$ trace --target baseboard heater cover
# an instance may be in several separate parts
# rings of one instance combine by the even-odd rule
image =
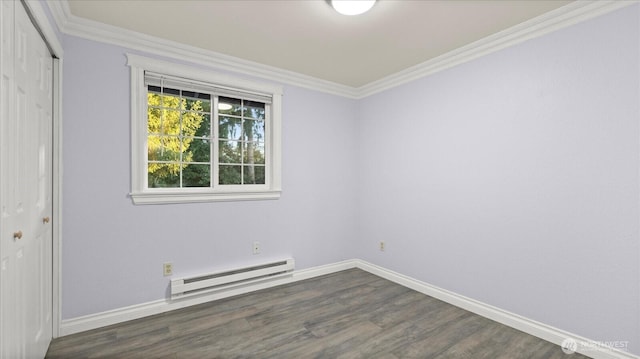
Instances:
[[[235,287],[261,281],[275,278],[290,274],[294,270],[295,264],[293,258],[283,260],[220,272],[205,274],[187,278],[175,279],[171,280],[170,286],[172,299],[188,296]]]

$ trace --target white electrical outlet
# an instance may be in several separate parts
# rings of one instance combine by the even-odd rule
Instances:
[[[379,250],[381,251],[385,251],[385,243],[384,241],[380,241],[379,244]]]
[[[253,244],[253,254],[255,255],[260,253],[260,242],[256,241],[254,241]]]
[[[163,275],[166,276],[171,276],[173,271],[173,267],[171,262],[167,262],[163,264]]]

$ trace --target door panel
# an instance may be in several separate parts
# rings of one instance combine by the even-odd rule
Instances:
[[[24,353],[20,351],[20,342],[19,333],[23,331],[18,317],[17,302],[17,296],[8,294],[13,293],[16,276],[16,254],[13,234],[16,227],[13,212],[16,162],[15,164],[16,123],[13,119],[15,111],[14,76],[15,40],[14,21],[14,15],[15,1],[0,1],[0,7],[2,26],[0,26],[1,35],[0,64],[1,75],[0,80],[1,101],[0,107],[2,111],[0,119],[0,205],[1,209],[0,226],[0,346],[0,358],[23,357]]]
[[[2,24],[2,77],[0,87],[2,91],[2,122],[0,126],[0,176],[0,335],[0,358],[42,358],[46,353],[52,334],[52,232],[51,228],[52,192],[52,58],[45,43],[31,22],[22,4],[17,1],[0,1]]]
[[[27,259],[27,265],[30,269],[31,276],[27,279],[31,292],[26,302],[32,310],[28,310],[30,322],[27,341],[29,357],[44,357],[52,335],[52,293],[51,289],[52,275],[52,235],[50,218],[52,211],[52,178],[51,174],[52,154],[52,81],[45,76],[52,76],[52,58],[45,43],[32,25],[29,37],[34,44],[28,47],[28,82],[29,98],[27,127],[29,139],[25,142],[29,148],[27,152],[30,156],[27,172],[28,196],[29,226],[33,231],[33,241],[29,244],[32,248]]]

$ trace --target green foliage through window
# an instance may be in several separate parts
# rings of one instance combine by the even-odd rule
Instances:
[[[265,184],[265,178],[265,104],[263,103],[220,96],[219,101],[219,162],[219,184]]]
[[[148,188],[169,187],[210,187],[210,117],[211,99],[210,95],[153,86],[148,87],[148,118],[147,122],[148,138]]]
[[[218,100],[218,139],[213,138],[212,125],[212,107],[215,97],[209,94],[149,85],[147,94],[148,108],[147,114],[148,188],[161,188],[212,187],[212,153],[217,153],[218,171],[218,184],[223,185],[265,184],[265,103],[220,96]]]

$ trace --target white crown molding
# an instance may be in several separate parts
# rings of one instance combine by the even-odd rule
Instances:
[[[49,0],[48,3],[54,18],[60,31],[66,34],[123,47],[176,60],[234,72],[246,75],[307,88],[350,98],[357,98],[357,90],[352,87],[328,81],[267,65],[172,41],[124,29],[75,16],[70,12],[67,0]]]
[[[71,14],[67,0],[48,0],[47,3],[60,31],[66,34],[119,46],[173,59],[235,72],[354,99],[364,98],[371,95],[472,60],[479,57],[577,23],[593,18],[638,2],[638,0],[579,0],[557,9],[427,61],[358,88],[351,87],[302,74],[179,43],[81,18]]]
[[[398,86],[469,61],[477,58],[549,33],[636,3],[638,0],[621,1],[617,0],[579,0],[537,17],[454,50],[432,59],[358,88],[357,94],[360,99]]]

